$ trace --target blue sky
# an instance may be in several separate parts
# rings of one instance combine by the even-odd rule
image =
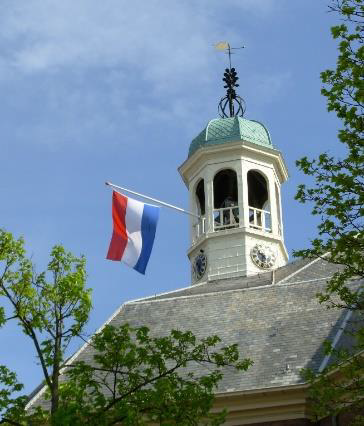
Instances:
[[[190,270],[186,252],[189,244],[187,217],[167,209],[162,209],[153,253],[145,277],[119,263],[105,260],[112,229],[111,216],[111,191],[104,186],[105,179],[180,206],[187,207],[187,191],[176,169],[186,159],[189,143],[217,113],[217,104],[224,91],[221,80],[227,57],[213,49],[213,43],[227,39],[233,46],[246,45],[245,49],[232,58],[240,78],[239,94],[245,98],[247,105],[246,118],[259,120],[269,128],[274,146],[283,152],[291,177],[283,189],[283,207],[286,244],[289,251],[306,247],[315,235],[316,218],[311,217],[309,207],[298,204],[293,198],[298,184],[309,181],[295,169],[295,160],[305,155],[314,156],[323,151],[337,153],[340,149],[336,134],[339,124],[333,114],[327,114],[325,100],[320,94],[320,71],[335,65],[336,46],[328,30],[339,18],[327,12],[327,2],[319,0],[182,0],[178,1],[72,0],[3,0],[0,5],[0,105],[1,165],[0,169],[1,227],[25,238],[27,249],[39,271],[46,267],[51,246],[59,242],[75,254],[84,254],[87,259],[88,285],[93,288],[93,310],[88,327],[90,333],[99,327],[124,301],[189,285]],[[28,392],[39,383],[42,376],[30,345],[13,324],[0,331],[0,361],[17,371]]]

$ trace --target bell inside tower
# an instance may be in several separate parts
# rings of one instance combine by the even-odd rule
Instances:
[[[270,233],[272,229],[271,222],[271,217],[268,193],[268,186],[267,181],[263,175],[257,171],[251,169],[247,174],[248,186],[249,219],[249,224],[251,228],[259,229]]]
[[[237,227],[239,226],[238,190],[237,189],[237,177],[236,172],[230,169],[224,169],[216,174],[213,181],[214,197],[214,230],[218,230]]]

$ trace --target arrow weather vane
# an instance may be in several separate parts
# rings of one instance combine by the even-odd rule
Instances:
[[[214,45],[217,50],[224,51],[229,57],[229,68],[225,68],[224,76],[223,80],[225,84],[224,86],[227,90],[226,95],[220,100],[218,108],[219,114],[222,118],[232,117],[237,116],[243,116],[246,109],[245,100],[235,93],[235,87],[239,87],[237,73],[234,67],[231,66],[231,55],[235,53],[231,50],[243,49],[245,46],[235,48],[230,46],[229,42],[220,42]],[[229,116],[226,111],[229,106]]]

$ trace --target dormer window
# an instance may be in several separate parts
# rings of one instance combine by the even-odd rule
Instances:
[[[247,175],[248,185],[249,220],[249,226],[252,228],[268,232],[272,232],[271,219],[270,206],[268,194],[268,184],[266,178],[259,172],[255,170],[250,170]]]
[[[215,175],[213,183],[214,201],[214,209],[213,213],[214,219],[214,231],[219,230],[239,227],[239,213],[238,202],[237,179],[236,171],[229,169],[223,169]]]

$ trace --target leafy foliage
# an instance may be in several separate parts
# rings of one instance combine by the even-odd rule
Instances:
[[[91,425],[112,425],[121,422],[125,425],[141,425],[151,422],[167,425],[191,425],[204,424],[217,425],[223,422],[225,413],[210,414],[214,398],[213,393],[223,376],[223,369],[230,368],[245,371],[251,364],[250,360],[240,358],[237,345],[223,346],[218,336],[211,336],[200,340],[190,331],[173,330],[166,336],[152,336],[147,327],[133,328],[126,323],[117,327],[107,325],[89,341],[94,353],[93,360],[68,363],[64,360],[65,352],[72,338],[80,335],[88,319],[91,307],[90,290],[85,289],[85,259],[75,257],[60,246],[53,247],[47,271],[37,275],[30,260],[26,258],[23,239],[15,240],[10,233],[0,230],[0,263],[2,270],[0,277],[0,296],[6,299],[11,308],[9,313],[4,309],[0,310],[2,324],[16,318],[24,333],[33,341],[42,370],[47,391],[43,396],[50,409],[36,403],[26,410],[27,397],[23,396],[13,397],[24,388],[17,380],[16,375],[0,365],[0,423],[15,425],[79,425],[87,423]]]
[[[85,259],[75,257],[70,253],[66,252],[62,246],[56,246],[52,249],[50,261],[47,270],[39,275],[35,273],[32,263],[26,256],[23,239],[14,239],[11,233],[0,230],[0,263],[1,267],[0,284],[0,297],[6,300],[9,312],[7,315],[4,305],[0,312],[3,324],[15,318],[25,334],[32,340],[42,369],[45,381],[51,393],[52,403],[52,413],[56,412],[59,399],[59,377],[65,351],[73,337],[78,336],[82,331],[88,319],[91,306],[90,290],[86,289]],[[6,369],[0,378],[0,383],[7,385],[9,390],[0,395],[0,408],[4,411],[8,405],[7,399],[12,391],[17,391],[21,389],[15,382],[15,376]],[[5,418],[13,413],[7,411]]]
[[[135,329],[126,324],[117,327],[108,325],[92,338],[91,344],[95,352],[93,363],[75,362],[66,370],[67,379],[61,387],[61,407],[59,411],[60,418],[72,418],[75,424],[111,425],[120,422],[124,425],[141,425],[150,422],[166,425],[198,425],[204,420],[206,424],[217,425],[223,421],[225,413],[209,414],[213,401],[213,393],[222,377],[222,368],[227,366],[240,370],[246,370],[251,363],[248,359],[240,360],[236,344],[216,349],[221,340],[215,335],[199,341],[190,331],[184,332],[172,330],[169,335],[162,337],[152,337],[148,328],[142,327]],[[196,366],[205,371],[203,375],[196,373]]]
[[[7,413],[6,418],[13,420],[14,424],[18,424],[17,422],[21,419],[27,400],[27,396],[19,396],[15,398],[13,396],[15,392],[19,392],[23,389],[23,385],[19,383],[17,379],[16,374],[12,372],[4,365],[0,365],[0,384],[3,386],[0,390],[0,413],[4,411]],[[6,421],[9,423],[9,420]]]
[[[363,284],[352,286],[352,280],[364,279],[364,114],[364,45],[364,0],[332,0],[330,10],[339,14],[343,22],[331,29],[333,38],[339,40],[339,50],[336,69],[322,72],[321,77],[324,86],[321,91],[327,99],[328,111],[334,111],[343,124],[338,136],[346,151],[344,158],[336,158],[326,153],[321,154],[318,159],[310,160],[306,157],[296,162],[298,166],[305,174],[314,177],[315,186],[308,188],[304,185],[299,186],[296,199],[304,203],[308,201],[313,202],[313,214],[320,215],[322,220],[318,227],[318,237],[314,239],[310,249],[298,251],[295,255],[314,258],[323,257],[328,261],[342,266],[328,282],[326,290],[318,295],[320,302],[324,302],[329,307],[350,309],[354,314],[351,321],[355,325],[349,335],[355,345],[350,353],[333,347],[327,342],[326,352],[333,362],[317,377],[310,371],[304,371],[305,378],[311,383],[311,395],[314,412],[318,418],[337,414],[346,410],[349,405],[352,410],[363,408],[364,385],[363,376],[363,360],[362,356],[352,357],[353,352],[358,353],[364,349],[364,330],[361,325],[364,313]],[[364,424],[362,416],[357,416],[353,424]]]
[[[305,370],[304,375],[305,379],[312,384],[309,393],[312,403],[312,409],[317,419],[328,416],[335,416],[348,411],[352,413],[358,413],[358,415],[353,415],[349,425],[363,425],[363,419],[362,415],[364,406],[363,396],[364,386],[364,358],[360,355],[350,357],[348,352],[344,350],[337,350],[333,348],[329,348],[327,353],[332,357],[335,357],[337,361],[328,366],[322,374],[316,376],[311,370]]]
[[[339,39],[339,52],[336,70],[326,70],[320,75],[325,86],[321,92],[327,99],[328,111],[335,111],[345,127],[339,131],[339,140],[345,145],[347,153],[346,158],[338,159],[325,153],[315,160],[309,160],[305,157],[297,162],[298,167],[306,174],[314,177],[316,185],[312,189],[300,184],[296,197],[301,202],[312,201],[314,205],[312,213],[321,216],[322,220],[318,227],[319,235],[313,242],[312,248],[296,252],[298,256],[313,257],[323,256],[326,252],[326,260],[345,266],[330,280],[326,293],[321,295],[321,301],[330,301],[335,305],[330,296],[337,293],[342,300],[340,306],[363,307],[356,291],[352,291],[347,285],[349,278],[364,277],[364,263],[362,259],[364,248],[364,118],[363,114],[364,98],[364,42],[363,27],[364,7],[363,0],[338,0],[332,4],[331,9],[340,13],[346,22],[332,28],[332,34],[335,39]]]

